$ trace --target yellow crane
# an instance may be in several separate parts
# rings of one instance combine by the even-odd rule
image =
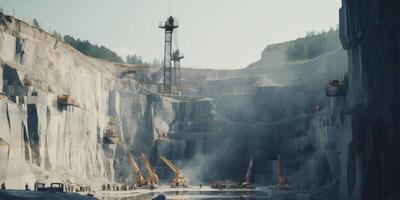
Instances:
[[[179,168],[166,158],[164,156],[160,155],[161,160],[175,173],[175,177],[171,179],[171,186],[174,187],[186,187],[189,180],[184,177],[183,174],[183,173]]]
[[[144,153],[141,153],[141,156],[142,160],[145,165],[148,175],[148,183],[152,185],[153,185],[157,184],[159,179],[157,175],[151,166],[147,158]]]
[[[256,188],[251,184],[251,176],[253,164],[253,160],[254,159],[250,158],[248,168],[246,173],[245,180],[240,182],[236,184],[231,186],[231,188],[245,188],[252,189]]]
[[[148,181],[144,179],[144,178],[141,172],[139,167],[131,154],[128,151],[128,159],[135,173],[136,177],[136,185],[139,187],[146,185],[148,185]]]

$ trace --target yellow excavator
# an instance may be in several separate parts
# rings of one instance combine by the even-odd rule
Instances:
[[[144,178],[141,172],[139,167],[131,154],[128,151],[128,159],[135,173],[136,177],[136,186],[139,187],[148,185],[148,181],[144,179]]]
[[[175,173],[175,177],[171,179],[171,187],[187,187],[189,180],[184,177],[183,174],[183,173],[179,168],[166,158],[164,156],[160,155],[161,160]]]
[[[147,171],[148,177],[147,181],[148,181],[149,184],[153,187],[158,183],[159,179],[153,168],[151,166],[147,158],[144,153],[141,153],[141,157],[143,162],[145,165]]]
[[[251,183],[251,176],[253,163],[253,159],[251,157],[249,163],[248,168],[246,174],[245,180],[240,182],[237,184],[232,185],[231,188],[235,189],[240,188],[251,189],[255,189],[255,188]]]

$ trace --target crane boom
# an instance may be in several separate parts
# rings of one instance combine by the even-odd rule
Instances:
[[[128,151],[128,159],[135,173],[136,177],[136,182],[138,185],[142,185],[145,184],[145,180],[141,172],[139,167],[136,162],[133,158],[133,157]]]
[[[250,157],[249,165],[247,170],[246,177],[245,181],[250,184],[251,178],[252,167],[253,163],[253,159],[251,158]]]
[[[164,156],[160,155],[160,157],[169,168],[175,173],[181,173],[179,169],[170,161],[166,158]]]
[[[150,164],[147,158],[144,153],[141,153],[141,157],[143,162],[144,162],[148,175],[148,180],[150,184],[157,184],[159,179],[158,176],[153,169]]]
[[[248,167],[246,172],[245,179],[242,181],[240,181],[236,184],[230,186],[230,188],[241,188],[252,189],[256,188],[251,184],[251,178],[253,163],[253,158],[250,158]]]
[[[175,173],[175,177],[171,180],[171,186],[174,187],[182,187],[180,186],[186,187],[188,182],[188,178],[187,180],[183,175],[183,173],[179,168],[166,158],[164,156],[160,155],[161,160]]]

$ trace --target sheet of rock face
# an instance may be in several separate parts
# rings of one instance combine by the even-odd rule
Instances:
[[[347,71],[347,55],[342,48],[309,60],[299,61],[288,61],[283,55],[288,45],[273,45],[266,48],[260,61],[240,70],[212,70],[182,69],[183,83],[188,89],[183,92],[184,96],[163,96],[155,92],[156,84],[161,78],[159,68],[139,69],[134,76],[127,76],[125,68],[103,61],[86,57],[67,45],[44,32],[12,19],[3,19],[0,39],[1,77],[12,72],[20,83],[13,86],[22,92],[17,95],[33,101],[25,103],[1,99],[0,116],[0,153],[5,162],[0,163],[1,170],[0,179],[11,183],[10,187],[22,188],[25,182],[33,183],[36,179],[47,177],[51,179],[98,183],[109,181],[133,181],[133,173],[126,159],[127,151],[137,155],[141,152],[146,153],[161,179],[168,179],[172,173],[158,158],[159,153],[164,155],[184,171],[194,184],[199,182],[230,179],[237,180],[244,178],[250,156],[254,159],[254,179],[257,183],[266,184],[276,183],[276,155],[285,156],[285,170],[292,184],[302,188],[322,186],[339,177],[339,155],[336,148],[339,136],[336,132],[341,128],[340,102],[325,97],[325,85],[329,77],[339,77]],[[24,171],[24,176],[6,172],[11,170]]]
[[[398,155],[400,142],[399,133],[399,116],[400,108],[398,99],[399,93],[400,39],[399,15],[400,3],[394,0],[384,1],[373,0],[363,1],[359,0],[353,1],[343,0],[340,12],[340,36],[343,46],[347,49],[349,57],[349,86],[346,96],[345,104],[339,107],[340,112],[344,113],[340,129],[341,169],[341,199],[399,199],[398,191],[400,187],[399,178],[400,159]]]

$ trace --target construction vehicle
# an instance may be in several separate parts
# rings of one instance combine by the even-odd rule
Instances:
[[[50,187],[46,188],[46,191],[57,192],[64,192],[64,184],[62,183],[51,183]]]
[[[37,182],[34,185],[34,191],[51,192],[64,192],[64,184],[62,183],[52,183],[51,182],[50,187],[46,187],[45,183]]]
[[[241,188],[242,189],[255,189],[255,188],[251,183],[251,176],[252,170],[253,160],[254,159],[250,158],[248,168],[246,173],[245,180],[240,182],[236,184],[231,185],[230,188],[235,189]]]
[[[211,185],[211,188],[216,189],[226,189],[226,184],[222,181],[218,181],[214,183]]]
[[[341,80],[337,79],[331,80],[326,84],[325,88],[327,98],[328,97],[345,96],[346,94],[347,85],[348,81],[348,76],[349,75],[345,74],[343,79]]]
[[[288,181],[288,177],[284,175],[284,169],[283,171],[284,166],[283,165],[283,161],[280,156],[279,154],[277,157],[277,170],[278,186],[280,188],[285,189],[289,188]]]
[[[36,182],[34,186],[34,191],[46,191],[46,188],[45,183],[42,183]]]
[[[146,180],[145,179],[142,174],[139,167],[131,154],[128,151],[128,159],[135,173],[136,177],[136,186],[139,187],[145,186],[148,185],[148,181]]]
[[[147,182],[148,180],[148,184],[150,184],[150,187],[155,188],[157,183],[158,183],[159,179],[153,168],[151,166],[147,158],[144,153],[141,153],[141,157],[143,162],[145,166],[147,171],[148,177]]]
[[[175,173],[175,177],[171,179],[171,187],[187,187],[189,180],[184,177],[183,174],[183,173],[179,168],[166,158],[164,156],[160,155],[161,160]]]

